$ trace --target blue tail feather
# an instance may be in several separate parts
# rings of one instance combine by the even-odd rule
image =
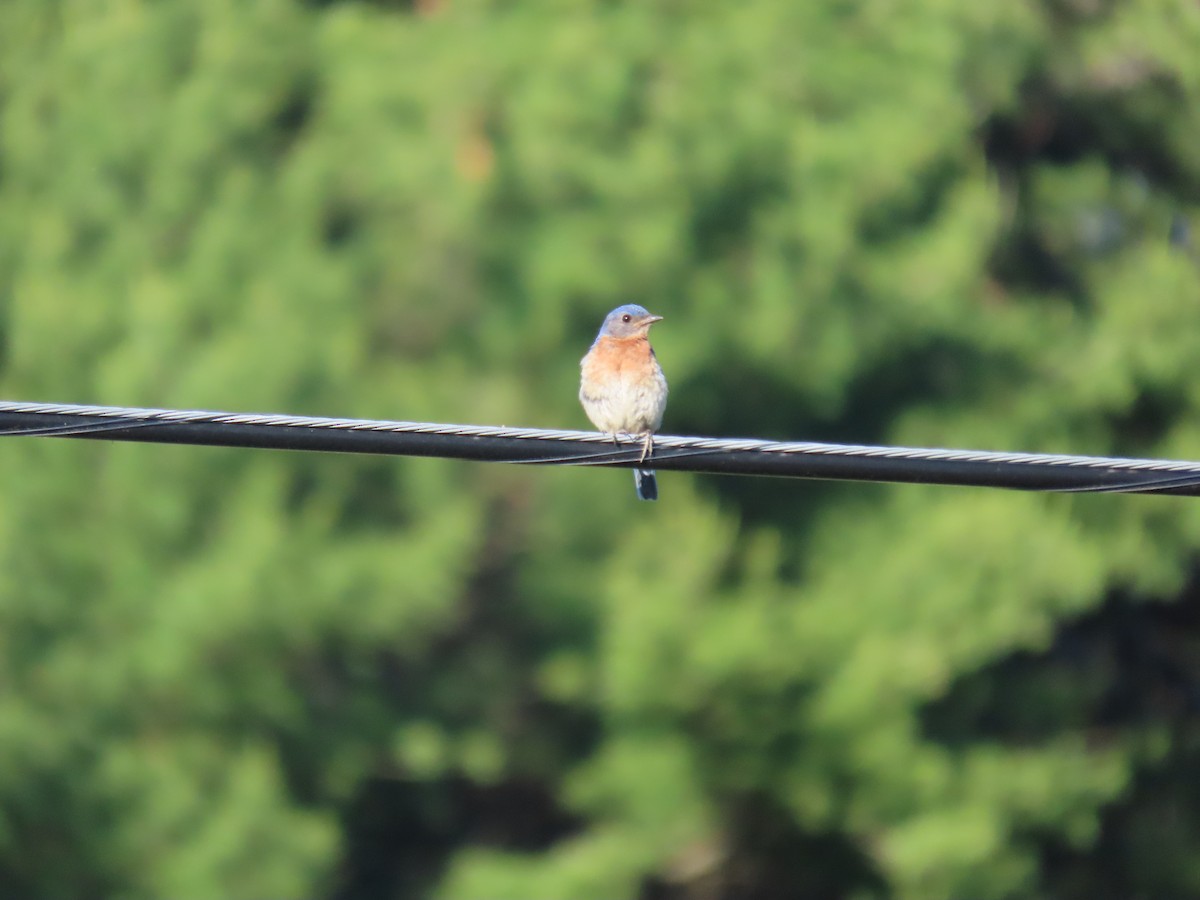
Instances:
[[[655,471],[649,470],[633,469],[634,474],[635,484],[638,497],[643,500],[652,501],[658,499],[658,492]]]

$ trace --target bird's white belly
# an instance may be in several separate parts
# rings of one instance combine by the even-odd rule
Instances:
[[[581,389],[580,399],[586,413],[598,430],[613,434],[621,433],[638,434],[657,431],[661,424],[666,403],[667,391],[665,380],[659,371],[657,378],[639,383],[626,379],[616,379],[608,385],[605,391],[593,393]]]

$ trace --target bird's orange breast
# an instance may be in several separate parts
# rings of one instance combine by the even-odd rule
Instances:
[[[599,339],[584,360],[584,377],[615,378],[623,380],[636,380],[654,376],[658,365],[648,339],[643,336],[621,339],[606,336]]]

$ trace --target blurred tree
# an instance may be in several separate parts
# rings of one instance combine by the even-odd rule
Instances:
[[[15,440],[0,445],[0,887],[17,896],[523,897],[1174,897],[1198,892],[1196,573],[1200,507],[1181,499],[1018,495],[921,487],[828,486],[666,476],[657,507],[634,506],[625,473]],[[482,2],[360,3],[12,0],[0,6],[0,393],[30,399],[581,427],[575,366],[606,309],[633,299],[668,317],[655,339],[673,389],[666,430],[1075,452],[1200,457],[1200,286],[1188,236],[1200,193],[1200,8],[1187,0],[748,4]]]

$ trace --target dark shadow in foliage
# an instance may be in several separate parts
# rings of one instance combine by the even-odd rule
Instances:
[[[1183,202],[1195,202],[1200,191],[1192,174],[1182,168],[1179,157],[1169,152],[1174,143],[1167,132],[1187,99],[1176,83],[1147,68],[1146,73],[1130,74],[1128,83],[1117,85],[1096,84],[1091,92],[1073,90],[1067,95],[1046,78],[1031,79],[1021,90],[1021,100],[1014,113],[992,117],[980,131],[989,164],[1015,186],[1017,207],[1011,234],[998,245],[988,268],[1012,292],[1065,296],[1079,309],[1087,305],[1087,290],[1076,261],[1058,258],[1027,213],[1030,171],[1040,164],[1068,166],[1099,157],[1114,172],[1137,172],[1150,187]]]
[[[1062,103],[1045,84],[1031,82],[1022,89],[1022,102],[1014,114],[991,117],[981,128],[980,135],[989,165],[1014,186],[1016,205],[1011,231],[994,249],[988,268],[997,282],[1005,285],[1009,292],[1065,297],[1078,309],[1085,305],[1087,291],[1077,269],[1058,257],[1047,244],[1029,215],[1028,202],[1030,196],[1029,169],[1040,155],[1048,161],[1066,162],[1096,150],[1094,146],[1081,144],[1073,122],[1064,121]]]
[[[871,367],[863,369],[850,385],[839,417],[826,423],[823,440],[852,443],[875,444],[886,443],[898,414],[917,407],[948,407],[974,405],[996,384],[1019,384],[1029,376],[1024,363],[1013,355],[1002,352],[984,353],[978,346],[943,335],[929,335],[919,344],[904,347],[894,354],[877,358]]]
[[[1196,848],[1200,843],[1200,727],[1194,718],[1176,728],[1172,751],[1152,769],[1140,771],[1123,800],[1104,811],[1099,838],[1093,848],[1083,850],[1063,844],[1057,835],[1044,841],[1042,848],[1042,865],[1049,896],[1077,900],[1124,900],[1131,897],[1168,898],[1200,896],[1200,867],[1196,863]]]
[[[867,206],[857,222],[857,230],[864,245],[885,244],[898,238],[905,238],[934,224],[938,215],[945,207],[952,193],[964,180],[963,166],[945,161],[938,165],[933,165],[915,175],[905,190]]]
[[[675,872],[646,880],[639,895],[642,900],[790,900],[796,898],[887,897],[886,884],[866,856],[843,835],[830,833],[809,834],[797,828],[792,817],[767,794],[747,795],[732,803],[721,818],[726,823],[732,844],[725,848],[698,848],[695,860],[681,859]]]
[[[484,786],[454,778],[429,782],[377,779],[365,783],[344,814],[346,845],[338,886],[332,894],[333,900],[415,900],[430,896],[451,854],[465,843],[518,852],[538,852],[577,830],[579,822],[558,808],[542,782],[531,779]]]
[[[278,155],[282,156],[292,148],[302,136],[312,117],[314,109],[316,88],[315,77],[310,73],[294,84],[277,109],[270,132],[275,142],[275,150]]]
[[[545,736],[541,759],[548,762],[544,771],[528,775],[509,775],[493,784],[479,784],[457,775],[421,781],[397,776],[364,779],[354,797],[341,809],[343,853],[332,897],[338,900],[413,900],[429,896],[453,854],[466,846],[479,845],[516,852],[538,852],[575,833],[583,823],[556,804],[556,767],[565,759],[585,755],[597,740],[595,722],[575,709],[553,707],[523,698],[511,658],[520,640],[500,634],[489,640],[463,636],[448,640],[431,652],[437,666],[456,676],[433,695],[428,691],[429,677],[419,666],[396,656],[380,659],[376,671],[365,670],[357,653],[328,646],[320,663],[311,661],[289,677],[307,702],[307,732],[321,737],[297,742],[285,733],[276,734],[291,794],[304,803],[322,803],[325,791],[322,777],[344,734],[356,734],[384,758],[398,721],[424,718],[456,724],[482,722],[499,707],[521,721],[514,743]],[[495,666],[497,656],[508,656],[508,672]],[[513,752],[517,758],[529,759],[529,748]],[[380,697],[379,681],[387,686],[386,699]],[[476,620],[467,631],[487,626]],[[479,658],[493,661],[480,667]]]
[[[9,797],[3,809],[5,836],[5,865],[0,865],[0,896],[16,898],[50,898],[107,897],[130,892],[130,874],[122,869],[122,863],[106,851],[107,841],[97,841],[95,836],[108,834],[114,821],[128,812],[118,798],[89,797],[81,800],[75,794],[76,784],[68,784],[59,776],[44,772],[26,771],[19,795]],[[74,770],[82,777],[91,766],[92,751],[82,750],[74,760]]]
[[[1187,100],[1177,84],[1148,69],[1144,74],[1132,77],[1127,85],[1094,85],[1092,92],[1065,93],[1045,78],[1032,78],[1022,87],[1020,103],[1012,113],[996,116],[984,123],[981,133],[988,162],[1003,173],[1027,168],[1034,161],[1064,166],[1099,157],[1114,171],[1133,169],[1143,173],[1151,183],[1167,185],[1177,190],[1193,183],[1188,172],[1180,168],[1179,158],[1168,153],[1172,143],[1167,133]],[[1194,187],[1186,193],[1194,198]]]
[[[801,440],[812,436],[813,416],[795,386],[770,368],[754,366],[731,354],[728,364],[717,370],[710,369],[679,385],[672,385],[672,403],[670,407],[671,432],[719,437],[749,437],[776,440]]]
[[[347,537],[357,534],[388,531],[398,533],[414,524],[398,469],[398,461],[391,457],[356,457],[345,455],[304,454],[291,462],[291,478],[283,510],[290,516],[302,515],[308,504],[325,498],[331,491],[336,492],[337,504],[335,526],[338,534]]]
[[[703,373],[672,390],[681,400],[671,408],[671,430],[678,433],[779,440],[863,444],[886,444],[897,416],[912,407],[977,403],[990,384],[1021,384],[1028,376],[1021,362],[1006,353],[981,354],[978,347],[943,336],[931,336],[918,346],[905,347],[891,356],[879,359],[856,377],[833,415],[824,415],[796,391],[796,387],[771,370],[735,363],[716,371]],[[792,482],[769,478],[711,478],[710,485],[752,524],[774,524],[789,532],[802,531],[804,521],[836,494],[846,490],[865,491],[868,486],[816,481]]]
[[[333,201],[325,211],[322,226],[322,238],[325,244],[332,249],[337,249],[349,243],[360,231],[362,214],[354,205],[346,201]]]
[[[684,727],[697,754],[697,768],[706,784],[706,795],[719,798],[717,820],[722,823],[722,833],[713,846],[688,851],[643,886],[643,900],[735,899],[772,900],[795,897],[887,897],[887,883],[870,859],[843,833],[806,831],[771,792],[775,774],[814,750],[813,737],[798,712],[809,702],[815,685],[795,683],[781,686],[770,678],[727,681],[711,691],[702,708],[685,718]]]
[[[355,734],[385,760],[398,723],[424,719],[444,724],[448,733],[485,724],[527,768],[486,786],[456,775],[422,781],[400,777],[368,779],[342,812],[345,842],[338,884],[332,896],[341,900],[412,900],[429,896],[453,854],[465,847],[479,845],[516,852],[538,852],[575,833],[583,823],[556,804],[558,779],[573,759],[587,758],[600,738],[599,726],[591,710],[548,703],[531,682],[535,660],[546,648],[563,645],[562,622],[545,622],[516,607],[523,600],[516,579],[525,525],[524,493],[514,489],[513,495],[495,498],[487,513],[486,536],[464,590],[457,619],[417,653],[379,653],[373,666],[363,666],[360,652],[327,645],[320,658],[298,667],[291,678],[307,702],[307,732],[322,737],[292,744],[280,738],[292,792],[309,800],[321,797],[320,774],[338,748],[339,734]],[[441,673],[431,680],[431,665]]]
[[[1136,603],[1124,596],[1114,596],[1100,610],[1062,628],[1046,653],[1017,653],[957,681],[943,698],[927,707],[923,714],[924,728],[931,738],[953,746],[982,739],[1018,744],[1043,741],[1067,731],[1102,730],[1175,722],[1200,715],[1200,596],[1195,585],[1188,591],[1189,602],[1176,604]]]
[[[1087,287],[1078,276],[1078,271],[1059,258],[1047,245],[1032,224],[1022,218],[1006,240],[997,245],[988,262],[988,270],[997,282],[1005,285],[1006,292],[1017,295],[1026,292],[1048,298],[1058,296],[1065,298],[1073,308],[1082,309],[1086,306]]]
[[[1093,847],[1070,847],[1057,836],[1029,834],[1029,842],[1041,845],[1041,883],[1047,895],[1073,900],[1139,897],[1180,897],[1200,895],[1200,873],[1194,849],[1200,841],[1200,575],[1198,571],[1178,603],[1135,602],[1132,598],[1115,594],[1101,609],[1061,629],[1050,649],[1044,653],[1019,653],[958,681],[945,697],[924,710],[924,729],[934,739],[958,748],[980,741],[997,741],[1018,746],[1037,744],[1065,734],[1084,734],[1099,744],[1154,728],[1169,733],[1171,750],[1165,757],[1145,763],[1122,798],[1102,813],[1100,835]]]
[[[734,252],[753,242],[752,228],[754,216],[759,209],[778,202],[778,198],[785,190],[781,174],[787,167],[764,153],[765,159],[745,158],[732,165],[725,178],[710,188],[698,186],[691,226],[691,233],[696,259],[710,259]]]
[[[1179,411],[1186,408],[1186,400],[1178,386],[1170,386],[1159,389],[1143,387],[1131,405],[1119,413],[1114,413],[1108,417],[1108,430],[1114,441],[1112,451],[1118,455],[1136,457],[1157,455],[1157,449],[1178,418]]]
[[[729,365],[718,371],[705,371],[687,382],[672,386],[672,397],[679,399],[671,406],[669,414],[670,429],[673,433],[731,437],[749,437],[776,440],[814,439],[820,428],[793,386],[770,369],[748,365],[731,355]],[[808,499],[815,483],[788,483],[774,478],[710,477],[705,483],[752,523],[787,523],[793,528],[803,510],[813,508],[807,502],[799,509],[793,487]]]

